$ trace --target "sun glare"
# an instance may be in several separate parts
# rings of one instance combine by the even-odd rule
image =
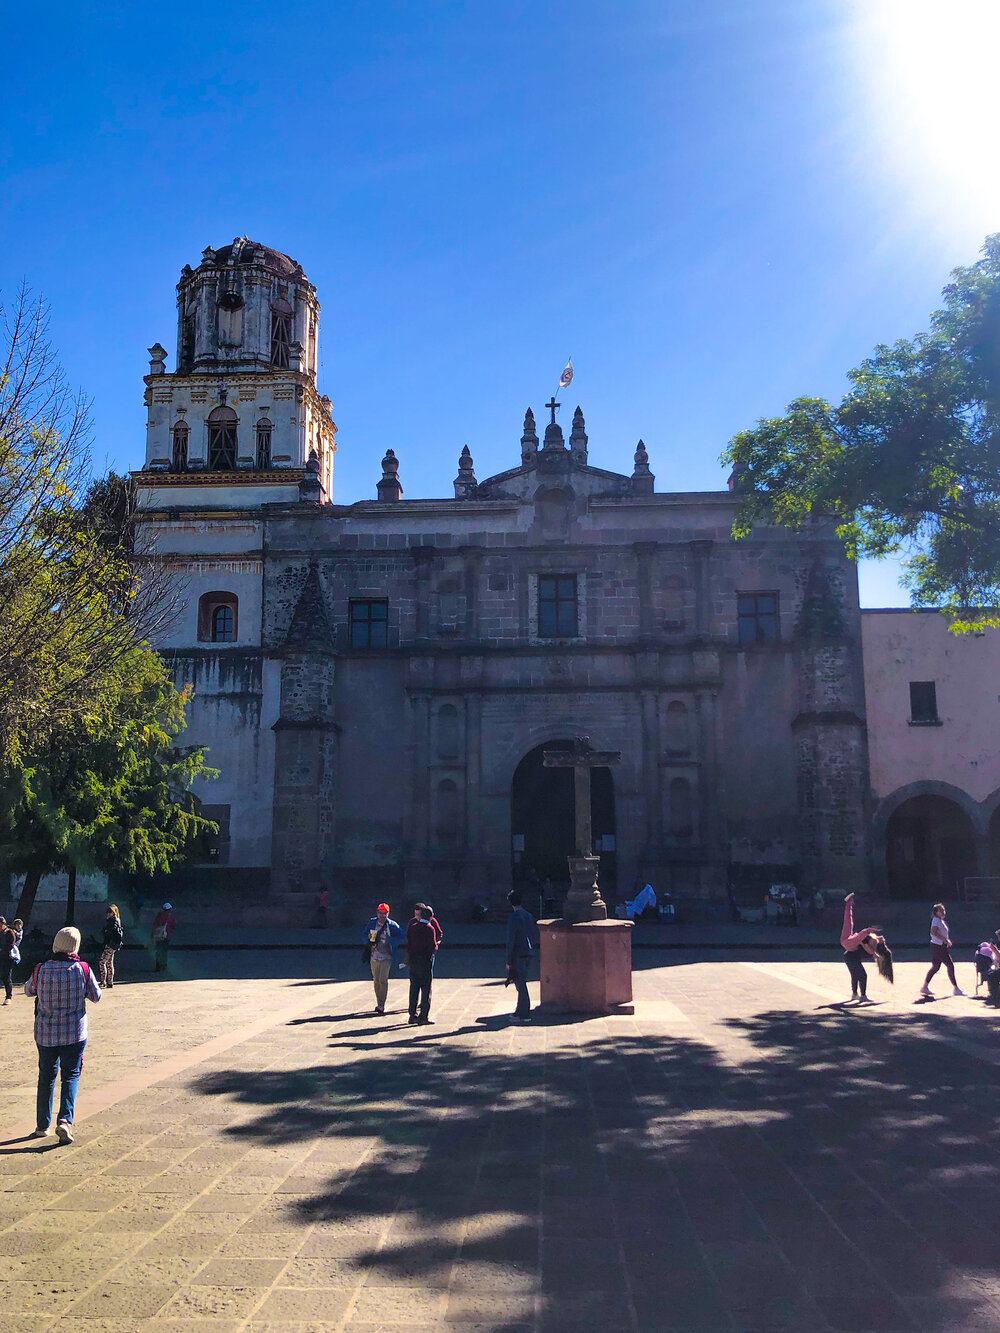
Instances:
[[[1000,0],[858,0],[854,8],[857,49],[871,92],[877,122],[870,126],[876,140],[884,143],[887,168],[944,210],[950,219],[980,225],[984,231],[1000,228],[1000,193],[997,52],[1000,41]]]

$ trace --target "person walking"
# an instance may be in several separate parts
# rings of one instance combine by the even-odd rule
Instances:
[[[410,976],[408,1023],[426,1025],[434,1022],[429,1016],[430,1011],[434,956],[438,946],[436,933],[431,923],[432,913],[428,906],[421,904],[416,917],[409,923],[406,934],[406,943]]]
[[[13,992],[12,972],[15,962],[19,960],[15,930],[0,915],[0,983],[4,985],[5,997],[2,1004],[5,1006],[11,1003]]]
[[[930,989],[930,981],[943,965],[951,982],[954,996],[961,996],[965,994],[958,985],[951,955],[951,943],[949,931],[946,921],[946,907],[939,902],[934,905],[930,929],[930,951],[932,963],[919,994],[932,998],[933,993]]]
[[[368,952],[376,1000],[375,1015],[384,1015],[386,1006],[389,974],[395,958],[396,947],[405,942],[405,935],[396,921],[391,918],[389,904],[382,902],[377,907],[375,915],[369,919],[366,928],[366,948]]]
[[[881,976],[891,984],[893,980],[893,958],[883,936],[870,927],[854,931],[853,913],[854,893],[850,893],[844,899],[844,916],[840,940],[844,953],[844,961],[850,974],[852,986],[852,999],[862,1003],[868,1003],[865,964],[868,958],[874,958]]]
[[[88,1033],[86,1001],[99,1002],[101,991],[88,965],[79,958],[81,935],[75,927],[64,927],[55,935],[50,959],[36,966],[24,987],[25,994],[36,998],[34,1037],[38,1051],[39,1070],[36,1103],[36,1128],[31,1137],[39,1138],[48,1136],[51,1119],[53,1095],[57,1072],[60,1077],[61,1085],[56,1134],[62,1144],[72,1143],[75,1102]]]
[[[121,948],[123,941],[123,930],[118,907],[110,903],[102,930],[103,940],[103,950],[99,960],[99,977],[102,988],[113,989],[115,972],[114,961],[116,952]]]
[[[522,891],[514,889],[507,896],[512,910],[508,921],[507,944],[507,984],[513,983],[516,989],[517,1001],[513,1017],[515,1022],[526,1023],[530,1021],[531,1008],[527,982],[532,959],[539,946],[538,928],[536,922],[522,905]]]
[[[155,959],[154,972],[167,971],[168,955],[170,944],[177,922],[170,903],[165,901],[153,920],[150,933],[150,937],[154,947]]]

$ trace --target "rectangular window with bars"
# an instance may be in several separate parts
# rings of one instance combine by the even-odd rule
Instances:
[[[352,648],[385,648],[387,644],[388,600],[357,599],[350,602],[349,609],[349,622],[350,644]]]
[[[777,641],[779,636],[778,611],[778,596],[776,592],[759,592],[757,593],[738,593],[737,598],[738,636],[740,644],[751,644]]]
[[[936,681],[914,681],[909,683],[910,703],[910,724],[936,725],[939,721],[936,696]]]
[[[579,624],[578,607],[577,580],[576,575],[559,575],[555,576],[538,576],[538,637],[577,637]]]

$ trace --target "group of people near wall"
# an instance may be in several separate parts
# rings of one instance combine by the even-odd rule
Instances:
[[[365,927],[363,963],[370,967],[375,995],[375,1016],[383,1016],[386,1011],[389,978],[399,950],[405,950],[408,958],[397,965],[409,968],[408,1024],[413,1025],[433,1024],[430,1013],[434,964],[444,933],[430,905],[420,902],[414,906],[413,915],[404,931],[392,917],[389,904],[381,902]],[[517,996],[513,1021],[525,1023],[530,1021],[531,1004],[527,985],[533,958],[538,948],[538,929],[534,918],[523,908],[521,890],[514,890],[507,896],[511,911],[508,921],[506,985],[514,984]]]

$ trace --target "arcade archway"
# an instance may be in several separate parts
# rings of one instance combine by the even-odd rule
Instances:
[[[886,833],[886,865],[890,895],[897,899],[929,899],[954,897],[956,888],[966,877],[978,875],[975,835],[971,818],[953,801],[941,795],[917,795],[905,801],[894,810],[888,821]]]
[[[560,898],[568,885],[567,857],[573,853],[575,822],[573,772],[567,768],[544,768],[543,750],[571,747],[572,741],[556,739],[531,750],[519,763],[514,774],[511,793],[511,822],[514,883],[532,889],[550,880],[554,891]],[[616,867],[614,790],[611,769],[593,768],[591,779],[591,812],[594,849],[601,855],[600,884],[604,896],[614,898],[616,885]]]

